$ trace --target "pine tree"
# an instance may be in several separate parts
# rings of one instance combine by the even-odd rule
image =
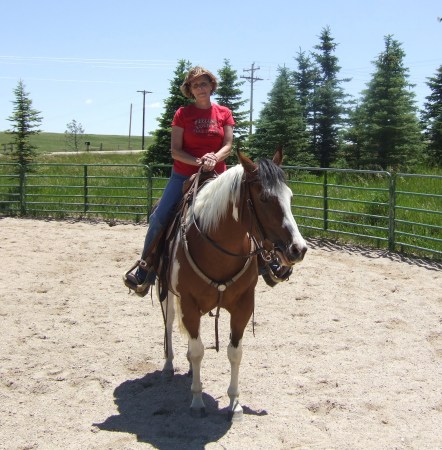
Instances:
[[[361,99],[359,117],[359,130],[358,135],[362,144],[362,162],[366,167],[388,169],[394,169],[416,163],[421,156],[422,142],[414,99],[414,93],[410,90],[411,86],[407,81],[408,71],[403,64],[404,53],[399,42],[395,40],[390,35],[385,37],[385,49],[374,63],[376,70]],[[364,124],[362,129],[360,124]]]
[[[305,52],[300,50],[295,58],[298,66],[297,70],[293,72],[293,79],[296,90],[296,97],[302,109],[304,118],[306,122],[310,121],[312,113],[312,95],[314,91],[316,75],[318,71],[318,69],[313,63],[310,57]]]
[[[363,156],[365,139],[365,116],[362,109],[359,105],[356,105],[354,109],[350,113],[350,119],[351,126],[345,133],[346,144],[342,146],[341,153],[342,159],[341,166],[346,166],[350,168],[359,170],[365,168],[366,162]]]
[[[6,132],[13,136],[13,140],[14,148],[12,154],[13,160],[21,165],[25,171],[29,170],[29,164],[32,163],[36,155],[36,146],[30,143],[30,137],[41,132],[38,128],[42,120],[40,113],[32,107],[32,101],[29,97],[29,93],[25,91],[25,85],[21,79],[14,90],[15,98],[12,102],[14,106],[12,115],[7,120],[12,122],[12,129]]]
[[[422,118],[425,130],[425,136],[428,142],[426,152],[429,157],[431,163],[442,166],[442,66],[440,66],[437,71],[435,76],[428,79],[427,85],[428,85],[431,91],[430,95],[426,97],[426,101],[424,105],[424,110],[422,113]]]
[[[159,124],[159,128],[153,133],[153,143],[147,149],[142,159],[142,163],[147,165],[156,164],[172,164],[171,151],[171,126],[174,115],[177,109],[182,106],[185,106],[192,102],[181,93],[180,88],[187,74],[191,67],[191,62],[184,60],[179,60],[178,65],[174,73],[174,77],[171,81],[169,91],[170,95],[165,102],[165,109],[162,115],[158,120]]]
[[[320,43],[314,47],[319,52],[314,52],[313,56],[317,66],[318,70],[314,79],[314,89],[312,103],[312,130],[314,151],[321,167],[329,167],[336,159],[340,145],[340,132],[346,124],[346,118],[347,112],[346,100],[347,96],[340,85],[349,79],[339,79],[338,74],[341,68],[338,64],[338,58],[334,55],[337,45],[331,35],[330,27],[327,27],[322,30],[320,37]]]
[[[307,137],[301,108],[296,98],[296,91],[292,83],[290,71],[287,68],[283,67],[278,69],[279,74],[268,96],[268,100],[261,111],[256,124],[256,129],[250,140],[250,152],[253,157],[270,158],[278,147],[282,148],[284,152],[284,165],[307,165],[311,162],[308,155],[305,151],[307,146]]]
[[[316,117],[314,105],[314,96],[319,70],[317,66],[307,54],[300,50],[295,58],[295,59],[299,67],[292,74],[294,84],[296,91],[296,98],[302,109],[302,113],[305,124],[309,134],[308,140],[309,142],[306,152],[311,155],[312,165],[317,165],[318,163],[315,157],[316,151]]]
[[[224,66],[218,71],[219,81],[215,98],[218,104],[228,107],[232,112],[233,117],[235,121],[234,133],[236,138],[242,139],[248,135],[248,128],[249,124],[247,116],[250,111],[241,111],[241,109],[247,102],[247,100],[242,100],[243,93],[241,87],[246,82],[242,81],[238,81],[237,71],[233,70],[228,59],[224,59]]]

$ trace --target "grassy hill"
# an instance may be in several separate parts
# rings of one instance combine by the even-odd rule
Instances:
[[[85,142],[90,142],[90,151],[98,150],[109,151],[129,149],[129,140],[128,136],[114,135],[101,135],[89,134],[82,137],[82,148],[79,150],[86,150]],[[38,147],[37,151],[43,153],[72,151],[72,149],[68,148],[64,133],[52,133],[44,132],[32,137],[31,142]],[[4,153],[5,149],[3,144],[9,144],[12,140],[12,136],[4,132],[0,132],[0,153]],[[141,149],[142,143],[142,136],[131,136],[130,145],[130,149]],[[152,137],[145,137],[145,149],[150,143]],[[6,146],[6,152],[9,152],[9,146]]]

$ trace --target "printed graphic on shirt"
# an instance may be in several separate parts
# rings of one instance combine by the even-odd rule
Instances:
[[[202,119],[196,119],[194,122],[194,128],[193,130],[195,134],[215,135],[219,135],[220,133],[218,122],[218,121],[211,119],[206,119],[200,118]]]

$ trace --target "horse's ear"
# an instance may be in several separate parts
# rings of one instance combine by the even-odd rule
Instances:
[[[278,147],[275,152],[275,153],[273,157],[273,161],[276,165],[280,166],[282,164],[283,156],[283,152],[282,147]]]
[[[237,155],[241,164],[244,168],[247,173],[252,173],[256,171],[257,170],[257,166],[253,161],[238,150],[237,151]]]

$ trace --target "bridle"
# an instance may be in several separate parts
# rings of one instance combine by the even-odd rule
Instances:
[[[230,256],[242,258],[250,258],[259,254],[261,254],[265,260],[269,261],[275,256],[274,251],[275,247],[273,243],[267,239],[265,231],[258,217],[250,192],[250,184],[258,181],[256,177],[250,180],[246,180],[246,174],[245,172],[241,183],[245,191],[244,196],[249,213],[250,221],[248,234],[251,245],[250,246],[251,250],[245,254],[231,252],[220,245],[200,229],[195,213],[194,207],[192,213],[192,223],[198,232],[200,236],[218,250]],[[194,184],[192,187],[192,203],[195,205],[196,196],[198,188],[199,177],[201,169],[200,169],[195,177]],[[185,227],[185,218],[183,214],[182,223],[182,227]],[[252,232],[256,229],[258,237]],[[267,248],[270,246],[266,243],[271,243],[271,248]],[[183,228],[183,234],[185,237],[185,232]]]

